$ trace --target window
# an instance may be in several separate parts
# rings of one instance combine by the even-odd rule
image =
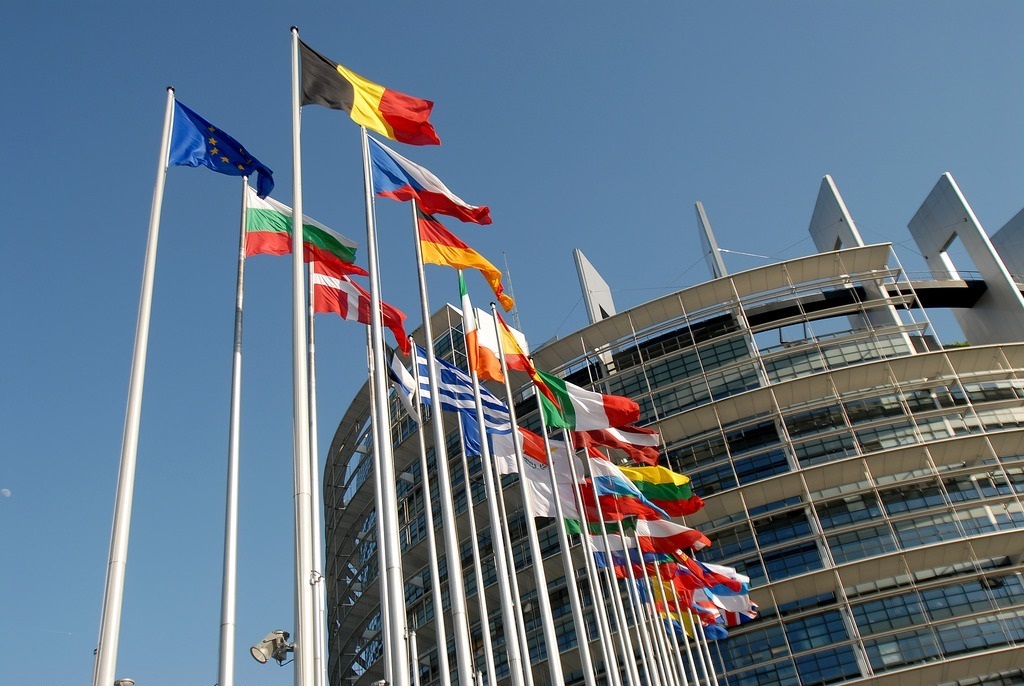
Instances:
[[[897,629],[923,624],[925,620],[924,610],[916,594],[908,593],[854,605],[852,609],[856,623],[860,632],[864,636],[891,631]]]
[[[813,541],[802,545],[786,548],[767,554],[763,555],[765,570],[770,580],[775,581],[822,568],[822,563],[819,551]],[[753,582],[753,576],[748,572]]]
[[[872,492],[858,495],[844,497],[818,504],[816,508],[817,514],[822,526],[826,530],[843,527],[855,523],[881,518],[882,513],[876,497]]]
[[[860,672],[852,646],[842,646],[796,658],[796,664],[802,686],[815,686],[829,684],[855,677],[860,676]]]
[[[864,558],[896,551],[897,547],[890,530],[886,525],[879,525],[833,535],[826,538],[831,553],[836,564],[841,564]]]
[[[786,636],[794,653],[802,652],[843,642],[849,638],[845,625],[838,611],[829,611],[785,622]]]
[[[931,631],[927,629],[918,629],[864,642],[869,661],[874,670],[881,671],[927,661],[937,658],[939,654],[939,650]]]

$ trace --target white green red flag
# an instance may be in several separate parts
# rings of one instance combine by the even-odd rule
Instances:
[[[284,255],[291,254],[292,244],[291,234],[293,213],[291,208],[269,197],[259,198],[254,190],[247,188],[245,228],[246,257],[259,254]],[[339,233],[304,215],[303,220],[304,262],[316,261],[331,265],[335,271],[366,276],[367,272],[354,264],[356,256],[357,243]]]
[[[639,407],[635,401],[623,396],[608,395],[584,389],[548,373],[537,370],[534,379],[540,393],[545,420],[548,426],[562,427],[575,431],[586,431],[631,425],[639,419]]]

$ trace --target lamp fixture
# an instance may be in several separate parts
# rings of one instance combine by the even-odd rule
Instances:
[[[251,647],[250,651],[254,659],[264,665],[268,660],[272,658],[282,665],[287,658],[287,652],[293,652],[295,647],[293,643],[287,643],[290,635],[287,631],[280,630],[276,630],[269,633],[258,643]]]

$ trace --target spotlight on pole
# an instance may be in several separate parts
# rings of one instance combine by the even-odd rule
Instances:
[[[276,630],[269,633],[258,643],[249,650],[255,660],[263,664],[272,658],[282,665],[287,657],[287,653],[294,651],[294,644],[288,643],[289,635],[288,631]]]

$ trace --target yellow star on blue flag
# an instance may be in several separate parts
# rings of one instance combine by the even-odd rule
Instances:
[[[260,198],[266,197],[274,187],[273,172],[249,153],[233,138],[176,100],[175,110],[168,162],[168,166],[205,166],[220,173],[237,176],[250,176],[254,173],[258,174],[257,193]]]

